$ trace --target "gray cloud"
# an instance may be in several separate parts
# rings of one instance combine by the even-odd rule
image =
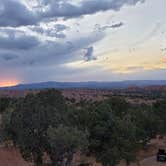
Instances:
[[[123,22],[119,22],[119,23],[114,24],[110,26],[107,27],[109,28],[118,28],[124,25],[124,23]]]
[[[11,53],[5,52],[1,52],[0,54],[0,58],[5,61],[10,61],[14,60],[18,58],[18,55],[14,53],[9,52]]]
[[[54,28],[57,33],[65,30],[69,28],[68,26],[61,24],[56,24],[55,23]]]
[[[0,26],[12,26],[14,27],[24,25],[29,25],[36,24],[37,20],[37,16],[24,5],[21,2],[13,0],[0,0]]]
[[[79,17],[85,15],[93,14],[102,11],[112,10],[116,11],[120,10],[121,7],[125,5],[134,5],[138,3],[139,2],[144,2],[144,0],[92,0],[94,1],[86,0],[82,0],[78,5],[74,5],[68,1],[62,0],[42,0],[43,6],[44,8],[46,5],[47,9],[46,8],[45,12],[41,13],[43,17],[63,17],[67,18],[74,17]]]
[[[93,55],[94,51],[94,48],[92,47],[88,47],[87,49],[86,47],[86,52],[84,56],[85,61],[87,61],[96,60],[97,58]]]
[[[36,6],[35,10],[34,8],[31,10],[26,7],[25,4],[21,3],[21,0],[0,0],[0,26],[10,26],[15,27],[19,26],[34,25],[40,22],[45,20],[47,18],[49,19],[54,18],[58,18],[60,17],[65,18],[80,17],[80,16],[92,14],[103,11],[112,10],[116,11],[118,10],[125,5],[134,5],[138,3],[139,2],[144,2],[144,0],[92,0],[94,1],[86,0],[81,0],[79,4],[77,5],[72,4],[70,1],[66,0],[38,0],[38,6]]]
[[[94,33],[90,34],[87,34],[87,36],[80,37],[74,40],[65,42],[55,41],[44,41],[38,45],[29,49],[25,50],[19,49],[20,47],[18,44],[18,49],[16,49],[17,47],[12,51],[6,50],[4,51],[0,49],[0,57],[5,57],[3,56],[8,55],[8,57],[6,60],[6,64],[3,64],[2,60],[1,62],[0,60],[0,66],[2,65],[6,67],[18,68],[27,67],[31,67],[29,68],[36,66],[41,67],[39,66],[45,67],[54,65],[58,65],[73,61],[74,60],[81,59],[82,57],[82,49],[88,47],[96,42],[101,40],[104,36],[104,34],[102,33]],[[88,54],[90,54],[90,48],[88,52],[87,52],[87,56],[89,56]],[[14,54],[18,56],[15,56],[16,60],[14,58]],[[90,60],[91,57],[86,57]],[[10,60],[8,59],[12,59],[12,56],[14,60]]]
[[[41,43],[39,41],[36,37],[32,36],[26,35],[24,32],[15,30],[4,29],[2,30],[1,28],[0,33],[1,33],[0,40],[0,48],[7,49],[18,49],[25,50],[30,49],[34,47],[35,47]]]
[[[40,26],[31,26],[28,28],[34,32],[36,32],[40,34],[44,34],[45,33],[45,29]]]
[[[166,48],[162,48],[161,51],[166,51]]]
[[[69,29],[69,27],[65,25],[61,24],[55,24],[54,26],[49,28],[49,27],[44,28],[40,26],[32,26],[28,28],[33,31],[46,36],[53,37],[61,39],[64,39],[66,36],[64,32],[65,30]]]
[[[125,24],[122,22],[118,22],[120,23],[116,23],[111,25],[101,26],[100,24],[96,24],[94,30],[97,31],[104,31],[108,29],[112,29],[119,28]]]
[[[38,81],[41,77],[39,73],[45,72],[46,80],[49,76],[52,80],[56,73],[71,73],[67,70],[62,68],[63,64],[83,59],[87,61],[95,60],[94,51],[94,47],[95,43],[102,40],[105,36],[105,30],[109,28],[116,28],[120,27],[124,24],[121,22],[111,25],[101,26],[102,30],[93,32],[90,29],[90,33],[82,31],[80,27],[80,32],[76,34],[71,30],[70,32],[70,27],[61,24],[61,18],[65,19],[74,18],[86,15],[94,14],[98,12],[103,12],[109,10],[119,11],[124,5],[135,5],[139,2],[144,2],[141,0],[80,0],[78,4],[74,4],[69,0],[35,0],[41,2],[41,7],[37,6],[31,10],[31,9],[24,4],[22,0],[0,0],[0,64],[1,76],[3,71],[7,74],[11,72],[20,73],[20,77],[24,78],[26,77],[29,81],[37,77]],[[83,48],[86,48],[85,52],[83,54]],[[67,32],[72,33],[66,36]],[[82,24],[77,23],[77,27]],[[27,0],[30,4],[32,1]],[[54,76],[52,78],[48,75]],[[59,20],[60,24],[57,24]],[[71,24],[67,21],[65,22],[70,24]]]

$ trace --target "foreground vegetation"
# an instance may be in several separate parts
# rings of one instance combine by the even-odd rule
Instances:
[[[2,130],[1,133],[3,141],[12,140],[15,146],[19,148],[22,155],[27,161],[33,161],[36,166],[40,166],[44,163],[42,158],[45,152],[50,157],[52,166],[72,166],[73,157],[75,153],[80,152],[86,155],[90,155],[96,158],[96,160],[104,166],[115,166],[122,159],[126,160],[126,164],[129,165],[131,161],[136,161],[136,155],[138,151],[146,146],[148,142],[158,134],[166,134],[166,100],[162,100],[158,101],[152,106],[143,105],[135,106],[128,103],[122,98],[116,97],[112,97],[100,102],[92,102],[83,101],[76,103],[72,100],[66,100],[59,91],[58,91],[52,89],[43,91],[36,94],[30,94],[23,98],[16,99],[8,98],[0,98],[0,109],[3,114]]]

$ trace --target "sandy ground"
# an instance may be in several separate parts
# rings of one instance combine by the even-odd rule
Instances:
[[[153,139],[146,150],[142,151],[138,154],[140,161],[140,165],[138,166],[166,166],[166,161],[165,163],[159,162],[156,161],[156,154],[158,150],[158,148],[162,148],[166,149],[166,137],[162,139]],[[21,156],[21,155],[17,149],[13,147],[6,148],[3,146],[1,146],[0,149],[0,166],[32,166],[32,164],[25,161]],[[95,159],[89,158],[90,159],[86,158],[78,157],[79,163],[82,159],[82,161],[89,161],[86,163],[93,163],[93,166],[102,166],[99,164],[95,163]],[[126,166],[126,164],[122,163],[117,166]],[[137,166],[137,164],[132,164],[129,166]],[[78,159],[74,160],[77,161],[77,160]],[[77,163],[78,163],[78,162],[74,162]],[[76,166],[78,165],[73,165]]]
[[[134,164],[136,163],[129,165],[132,166],[166,166],[166,163],[162,162],[157,162],[156,160],[156,156],[151,156],[153,157],[149,157],[145,159],[143,159],[142,162],[141,160],[139,164],[141,165]],[[117,166],[126,166],[126,164],[122,163]]]
[[[156,156],[151,156],[153,157],[150,157],[146,159],[144,159],[144,160],[140,162],[140,166],[166,166],[166,163],[162,162],[157,162],[156,160]]]
[[[22,159],[22,158],[19,152],[14,148],[7,148],[9,149],[4,148],[0,148],[0,166],[32,166],[32,164],[28,163]],[[140,162],[140,166],[166,166],[166,163],[158,162],[156,160],[156,156],[151,156],[153,157],[149,157],[145,159],[144,159]],[[125,166],[125,164],[121,164],[118,166]],[[138,166],[135,164],[131,164],[131,166]],[[95,166],[99,166],[96,164],[92,165]]]
[[[0,148],[0,166],[33,166],[25,161],[24,160],[21,156],[19,152],[19,151],[14,148]]]

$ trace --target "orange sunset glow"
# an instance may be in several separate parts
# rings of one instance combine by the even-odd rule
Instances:
[[[0,81],[0,87],[5,87],[14,86],[18,84],[18,81],[7,80],[5,81]]]

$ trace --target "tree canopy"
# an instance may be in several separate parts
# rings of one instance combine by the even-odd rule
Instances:
[[[58,90],[50,89],[49,90],[45,90],[38,93],[28,94],[26,97],[15,100],[10,104],[10,102],[3,99],[3,109],[7,110],[3,114],[3,134],[4,140],[13,140],[14,144],[19,148],[22,155],[26,160],[33,161],[37,166],[41,166],[43,162],[42,158],[45,152],[50,157],[52,166],[72,166],[73,157],[78,151],[95,156],[96,160],[102,163],[103,166],[114,166],[123,159],[126,160],[127,166],[132,161],[136,160],[136,154],[140,148],[144,147],[154,136],[165,131],[166,118],[165,115],[165,101],[159,101],[155,103],[153,107],[147,107],[141,106],[137,108],[133,107],[122,98],[116,97],[111,97],[105,100],[98,102],[82,102],[75,104],[73,100],[70,105]]]

